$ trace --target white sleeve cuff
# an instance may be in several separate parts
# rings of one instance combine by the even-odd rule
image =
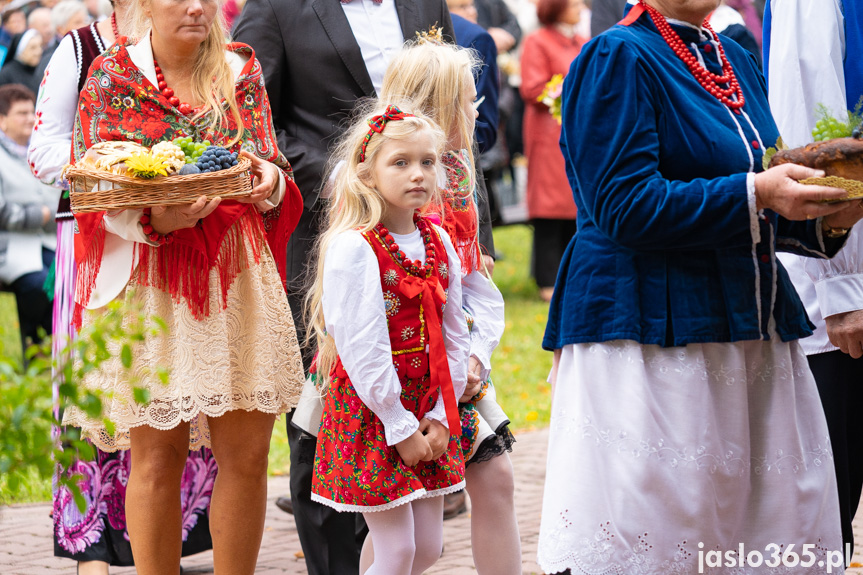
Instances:
[[[483,381],[487,379],[491,370],[491,362],[490,358],[493,351],[496,346],[492,345],[487,341],[480,338],[474,339],[472,336],[470,354],[478,360],[482,367],[480,375]]]
[[[439,397],[434,407],[426,413],[425,418],[431,420],[438,421],[446,427],[448,428],[448,423],[444,403],[441,394]]]
[[[279,176],[276,188],[269,197],[257,203],[256,206],[260,212],[268,211],[278,206],[281,202],[283,198],[286,186],[284,173],[280,170],[277,171]]]
[[[818,302],[822,316],[826,318],[832,315],[863,309],[863,274],[855,274],[830,277],[814,283]]]
[[[141,243],[145,243],[154,246],[158,246],[159,244],[151,241],[144,232],[140,220],[143,213],[143,209],[127,209],[114,212],[107,212],[103,218],[105,230],[126,240]]]
[[[748,172],[746,181],[748,202],[750,217],[750,230],[753,244],[757,245],[761,242],[760,227],[759,222],[760,214],[757,208],[757,199],[755,187],[755,172]]]
[[[387,445],[392,446],[410,437],[419,427],[419,423],[415,416],[402,405],[400,401],[396,401],[392,406],[375,410],[375,415],[377,415],[382,422],[384,426]]]

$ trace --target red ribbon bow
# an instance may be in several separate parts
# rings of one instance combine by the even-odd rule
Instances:
[[[437,312],[438,307],[446,302],[446,295],[436,276],[424,278],[409,275],[400,281],[399,288],[402,294],[411,299],[422,294],[421,303],[424,317],[428,325],[429,343],[430,388],[421,400],[420,414],[426,414],[433,393],[439,389],[444,403],[450,435],[461,435],[461,426],[457,402],[451,377],[441,325]]]
[[[389,121],[402,120],[407,117],[414,117],[413,114],[403,112],[397,107],[389,104],[384,113],[373,117],[368,121],[370,128],[361,145],[361,150],[359,158],[360,163],[365,162],[366,149],[369,142],[374,133],[382,133],[386,125]]]

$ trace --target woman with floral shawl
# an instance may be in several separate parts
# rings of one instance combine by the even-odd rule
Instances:
[[[126,517],[136,566],[140,574],[177,572],[180,558],[180,479],[189,447],[210,446],[219,466],[210,507],[215,571],[236,574],[253,573],[263,530],[269,441],[276,414],[289,410],[296,402],[303,374],[296,334],[283,288],[286,243],[301,210],[301,198],[288,164],[278,150],[260,66],[248,45],[224,43],[225,34],[217,17],[219,2],[208,0],[137,0],[133,8],[137,43],[122,39],[94,61],[79,103],[73,143],[73,160],[81,160],[87,149],[99,142],[126,140],[149,146],[182,136],[209,141],[241,153],[252,161],[253,189],[250,196],[236,201],[200,198],[188,205],[76,215],[76,323],[87,326],[101,307],[113,300],[125,301],[129,313],[142,312],[165,321],[169,332],[135,345],[130,373],[123,370],[119,356],[85,379],[84,385],[108,392],[103,420],[93,420],[75,408],[66,411],[63,423],[75,425],[103,451],[131,448],[132,468],[126,495]],[[148,389],[148,403],[137,403],[129,380]],[[169,368],[169,382],[163,385],[157,375],[160,367]]]

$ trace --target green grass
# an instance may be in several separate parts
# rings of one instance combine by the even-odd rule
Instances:
[[[549,420],[550,402],[550,387],[546,380],[551,364],[551,354],[540,349],[541,342],[547,318],[548,306],[538,298],[538,290],[529,275],[530,249],[533,234],[528,226],[510,226],[495,229],[495,248],[504,256],[495,264],[494,279],[506,301],[506,331],[492,359],[492,374],[499,402],[511,419],[513,431],[546,426]],[[17,317],[14,299],[9,293],[1,293],[0,301],[0,333],[3,349],[20,354]],[[43,480],[34,475],[32,480],[21,485],[15,492],[10,492],[0,476],[0,499],[19,502],[46,501],[51,499],[51,480]],[[269,475],[285,475],[289,469],[289,449],[283,416],[276,423],[272,437],[269,464]]]
[[[541,343],[548,315],[548,305],[539,299],[537,287],[529,275],[530,253],[532,242],[532,229],[526,226],[519,225],[495,229],[495,249],[504,256],[496,264],[493,277],[504,298],[506,306],[506,329],[500,344],[492,357],[492,375],[499,402],[510,418],[514,430],[542,427],[548,424],[550,416],[550,386],[546,381],[552,363],[552,354],[541,349]]]

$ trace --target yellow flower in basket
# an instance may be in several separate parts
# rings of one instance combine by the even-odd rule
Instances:
[[[548,106],[550,114],[561,124],[561,108],[562,92],[563,74],[555,74],[546,84],[544,90],[536,100]]]
[[[160,176],[167,176],[169,165],[161,156],[157,156],[145,151],[144,153],[138,153],[133,155],[125,161],[127,172],[136,177],[151,179]]]

